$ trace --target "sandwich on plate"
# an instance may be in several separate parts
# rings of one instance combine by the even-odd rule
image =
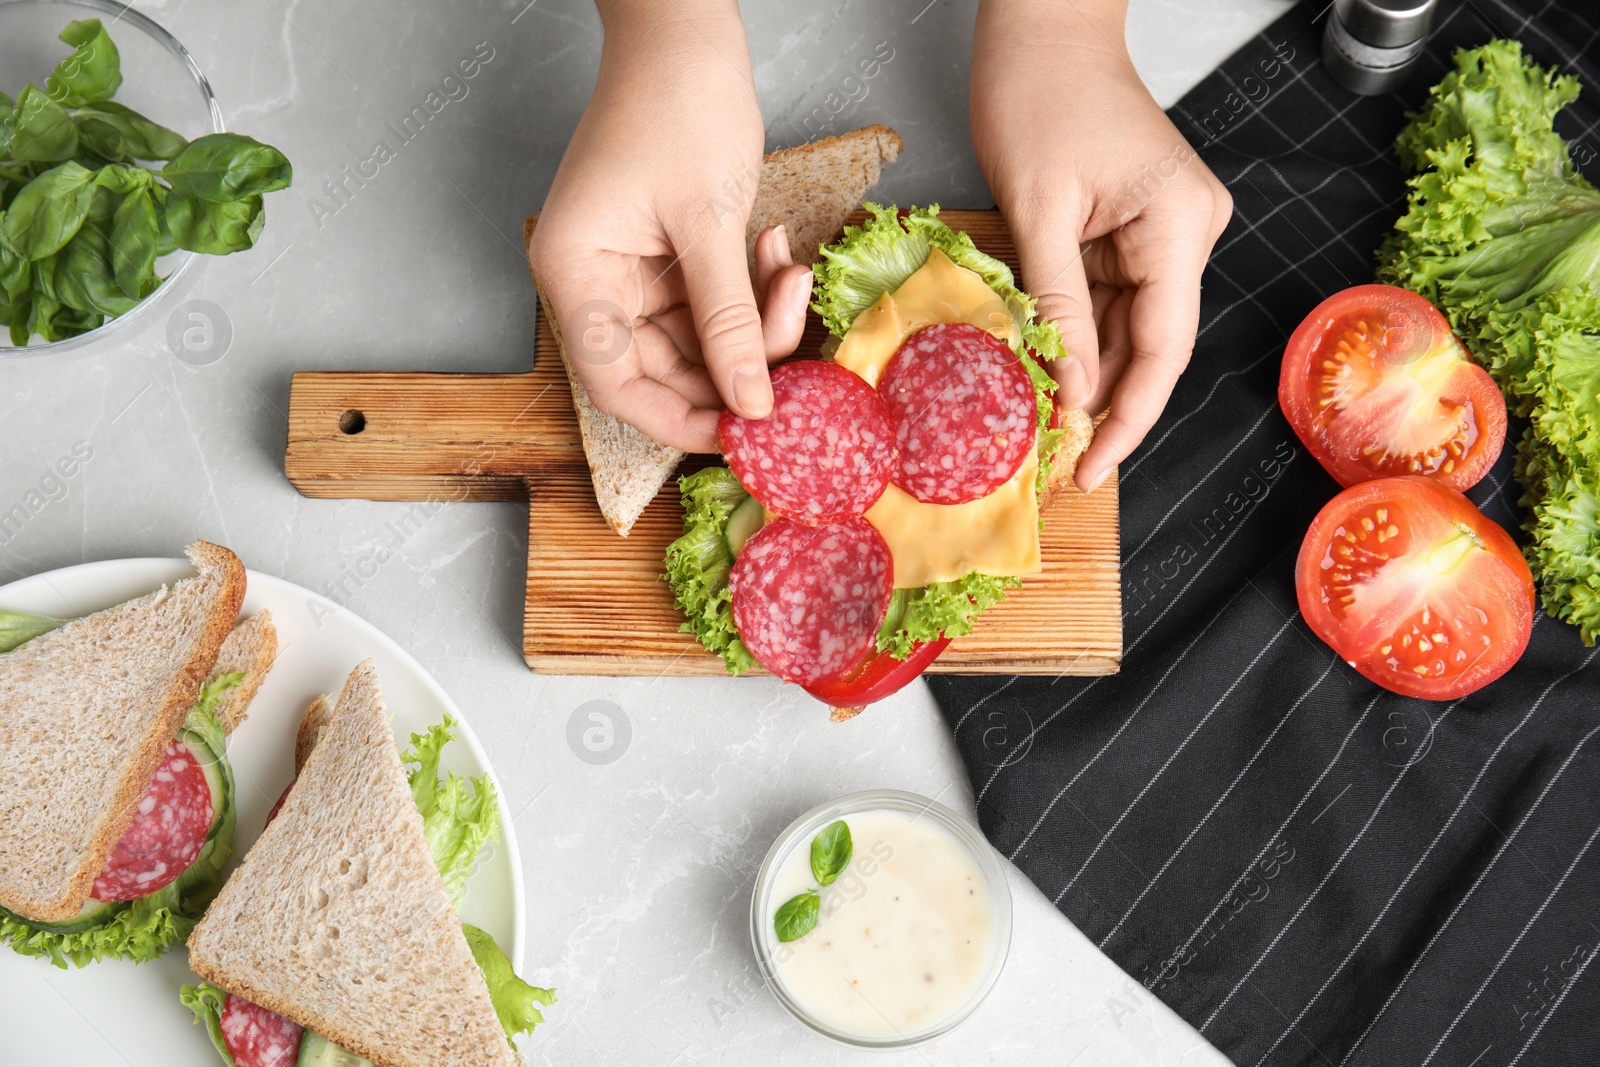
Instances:
[[[187,936],[223,883],[222,871],[233,857],[234,783],[225,748],[226,736],[240,721],[276,654],[275,628],[265,611],[234,628],[247,583],[244,568],[232,551],[199,541],[187,550],[199,574],[129,602],[73,621],[0,613],[0,938],[23,954],[81,966],[106,957],[146,961]]]
[[[397,747],[371,661],[355,667],[336,702],[320,697],[305,715],[296,740],[297,777],[268,818],[268,825],[188,939],[191,967],[204,981],[182,988],[181,998],[203,1025],[223,1062],[231,1067],[357,1067],[435,1067],[460,1064],[511,1067],[524,1062],[513,1039],[543,1021],[539,1008],[554,1003],[554,992],[523,983],[492,938],[456,915],[480,849],[499,833],[496,794],[489,778],[439,777],[440,752],[451,738],[450,720],[413,737],[404,758]]]
[[[920,674],[954,638],[971,632],[977,617],[1040,568],[1041,505],[1070,475],[1093,432],[1085,412],[1058,408],[1046,363],[1065,354],[1056,326],[1037,318],[1033,299],[1016,287],[1011,270],[939,220],[937,206],[904,212],[867,203],[871,217],[821,253],[812,303],[832,335],[822,359],[794,359],[773,369],[773,414],[756,421],[724,412],[718,434],[726,466],[712,466],[681,478],[684,532],[666,551],[667,578],[690,631],[735,674],[759,665],[832,706],[837,721],[896,691]]]

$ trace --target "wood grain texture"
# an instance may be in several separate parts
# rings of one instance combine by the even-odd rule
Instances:
[[[293,485],[310,497],[392,500],[530,500],[524,653],[532,670],[548,673],[615,675],[721,675],[722,663],[682,632],[668,587],[660,578],[664,549],[680,533],[682,511],[673,484],[656,497],[625,540],[610,530],[596,504],[568,386],[549,328],[540,317],[533,371],[527,374],[301,373],[293,376],[285,469]],[[1068,485],[1045,513],[1042,573],[1024,579],[1023,587],[983,615],[974,633],[953,643],[931,670],[950,673],[1106,674],[1118,670],[1122,648],[1116,478],[1089,497]],[[998,213],[949,211],[942,217],[988,252],[1016,266],[1013,245]],[[799,352],[815,353],[826,334],[813,314]],[[356,434],[340,429],[347,412],[360,412],[365,426]],[[692,456],[681,470],[690,471],[708,460]]]

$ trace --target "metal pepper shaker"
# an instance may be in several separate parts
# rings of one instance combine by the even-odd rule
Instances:
[[[1322,57],[1325,68],[1338,84],[1360,95],[1380,95],[1394,90],[1405,82],[1421,53],[1437,7],[1437,0],[1335,0],[1329,13],[1322,40]]]

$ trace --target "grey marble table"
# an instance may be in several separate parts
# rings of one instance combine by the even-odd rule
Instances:
[[[461,706],[489,751],[514,812],[528,889],[527,976],[562,996],[527,1049],[534,1064],[763,1063],[1225,1064],[1212,1047],[1105,958],[1014,870],[1015,934],[1006,973],[979,1012],[949,1037],[916,1051],[873,1057],[836,1047],[789,1018],[762,986],[747,943],[746,916],[753,875],[770,841],[795,815],[832,796],[872,786],[914,789],[970,814],[973,800],[943,720],[921,684],[841,727],[774,681],[534,677],[518,655],[526,533],[522,505],[450,505],[401,544],[385,525],[407,505],[302,499],[282,476],[289,375],[299,369],[522,371],[531,361],[536,305],[520,246],[521,219],[540,205],[596,75],[601,28],[588,0],[403,0],[381,5],[265,0],[139,0],[136,6],[182,39],[210,77],[230,126],[282,147],[295,163],[294,189],[271,197],[265,238],[253,253],[207,263],[186,294],[222,308],[233,336],[222,359],[196,367],[168,350],[166,311],[81,354],[0,362],[0,511],[21,500],[77,441],[91,445],[95,458],[0,548],[0,581],[104,557],[174,555],[196,535],[231,546],[251,567],[324,592],[383,543],[395,556],[346,601],[412,652]],[[974,0],[844,0],[826,5],[747,0],[744,7],[770,144],[881,121],[903,132],[907,149],[878,192],[890,200],[974,208],[992,204],[967,136],[966,76]],[[1128,32],[1137,68],[1167,105],[1288,6],[1286,0],[1134,0]],[[475,54],[482,69],[367,185],[338,205],[323,190]],[[591,699],[613,702],[632,725],[628,750],[606,766],[582,762],[566,742],[568,716]],[[893,57],[836,118],[818,108],[882,41]]]

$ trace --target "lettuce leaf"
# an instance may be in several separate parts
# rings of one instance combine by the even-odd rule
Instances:
[[[221,1028],[221,1016],[225,1006],[226,991],[208,982],[201,981],[195,984],[186,984],[180,987],[180,1000],[194,1014],[194,1023],[204,1027],[213,1045],[227,1067],[235,1067],[235,1061],[224,1040]]]
[[[451,771],[442,780],[438,774],[442,748],[455,737],[449,730],[456,720],[449,716],[423,734],[412,733],[410,746],[401,761],[411,766],[407,772],[413,798],[423,818],[424,830],[435,862],[454,905],[459,909],[465,894],[467,880],[483,847],[498,836],[499,823],[495,787],[487,774],[469,779]]]
[[[1408,287],[1438,304],[1463,340],[1500,385],[1511,410],[1532,424],[1518,446],[1517,472],[1529,510],[1527,557],[1539,583],[1547,612],[1577,625],[1583,642],[1593,645],[1600,636],[1600,344],[1600,192],[1576,170],[1564,139],[1553,129],[1554,117],[1579,94],[1577,79],[1540,68],[1512,41],[1494,41],[1480,48],[1457,52],[1454,71],[1446,75],[1399,137],[1396,149],[1403,163],[1419,172],[1409,179],[1408,209],[1380,251],[1379,279]]]
[[[516,975],[509,960],[489,934],[465,922],[462,927],[474,957],[485,978],[494,1008],[509,1042],[515,1047],[514,1038],[518,1033],[531,1033],[544,1019],[536,1005],[552,1006],[557,1000],[554,990],[531,986]]]
[[[668,547],[665,555],[666,575],[678,608],[687,620],[679,626],[682,632],[694,634],[705,648],[721,656],[730,675],[755,668],[757,663],[739,639],[733,620],[728,575],[733,563],[723,532],[732,511],[750,495],[727,467],[710,467],[678,479],[684,509],[683,534]]]
[[[939,636],[960,637],[970,633],[977,616],[1003,599],[1007,591],[1021,586],[1021,579],[1014,577],[996,577],[973,573],[951,582],[937,583],[914,589],[896,589],[876,642],[877,648],[899,659],[906,659],[915,643],[936,640]]]
[[[65,969],[69,960],[79,968],[105,958],[121,958],[141,962],[157,959],[173,944],[186,938],[224,884],[224,869],[234,857],[233,841],[236,819],[232,771],[226,757],[225,734],[213,711],[218,699],[243,678],[242,674],[223,675],[206,686],[183,727],[202,737],[224,778],[224,806],[209,838],[193,863],[172,883],[157,892],[100,914],[110,915],[106,920],[77,930],[63,931],[30,921],[0,908],[0,938],[22,955],[48,958],[55,966]]]
[[[9,611],[0,610],[0,653],[9,652],[32,638],[53,630],[65,624],[66,620]]]

